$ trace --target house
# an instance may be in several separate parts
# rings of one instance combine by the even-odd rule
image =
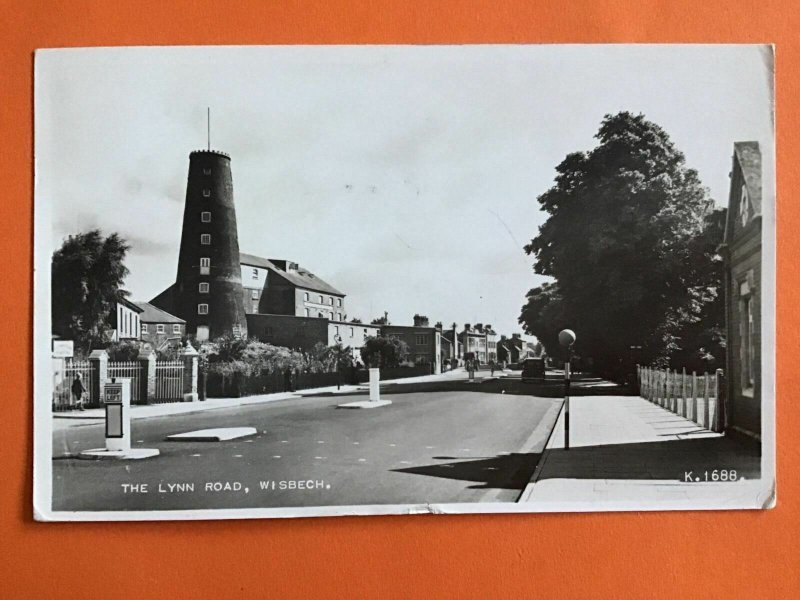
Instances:
[[[464,329],[459,335],[459,341],[462,348],[462,357],[466,360],[470,360],[477,359],[481,364],[485,364],[489,361],[487,333],[484,329],[483,325],[478,323],[473,328],[471,324],[465,324]],[[495,349],[495,357],[496,355],[496,347]]]
[[[179,346],[186,331],[186,321],[164,311],[147,302],[141,301],[134,302],[142,311],[139,316],[140,326],[140,339],[151,344],[155,349],[161,349],[168,345]]]
[[[307,317],[326,318],[331,321],[344,322],[347,316],[344,300],[346,295],[307,269],[300,267],[298,263],[282,259],[267,259],[249,254],[240,253],[241,278],[244,297],[245,314],[277,314]]]
[[[109,316],[109,325],[111,328],[111,341],[135,341],[140,339],[140,315],[143,311],[139,306],[123,297],[121,297],[117,300],[116,305]]]
[[[734,145],[726,226],[723,243],[719,248],[725,262],[725,295],[727,338],[725,422],[727,431],[760,439],[761,431],[761,320],[762,192],[762,167],[761,152],[757,142],[738,142]]]
[[[414,315],[414,326],[390,325],[381,325],[381,334],[386,337],[397,337],[406,343],[410,351],[409,360],[416,365],[430,365],[433,373],[439,375],[442,371],[442,331],[440,327],[430,327],[428,317],[418,315]]]

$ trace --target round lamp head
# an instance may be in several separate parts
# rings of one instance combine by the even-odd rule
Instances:
[[[559,342],[562,346],[569,347],[573,345],[576,340],[576,335],[572,330],[568,329],[564,329],[559,333],[558,338]]]

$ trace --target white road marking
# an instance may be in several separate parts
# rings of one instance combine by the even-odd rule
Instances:
[[[327,458],[325,457],[317,456],[313,457],[318,460],[321,460]]]
[[[359,442],[353,442],[353,445],[358,445],[361,443]]]
[[[389,444],[390,447],[396,447],[396,444]]]
[[[498,455],[509,455],[512,453],[505,451],[501,452],[498,452]]]
[[[462,448],[461,451],[464,452],[470,452],[471,450],[467,448]]]
[[[195,457],[199,457],[202,455],[200,454],[193,454],[190,456]]]
[[[498,469],[495,467],[487,467],[483,469],[489,471],[494,471]]]
[[[320,440],[316,442],[319,444],[324,444],[325,442]]]
[[[233,455],[235,456],[233,457],[240,458],[244,455],[238,454],[237,455]]]
[[[432,446],[426,446],[426,449],[433,449],[436,447]]]
[[[400,461],[400,464],[411,464],[411,462],[409,461]]]
[[[271,458],[278,459],[282,458],[281,457],[280,455],[275,455]]]
[[[361,462],[366,462],[366,459],[364,458],[359,458],[358,461]]]
[[[252,440],[245,440],[246,443],[251,443],[255,440],[250,439]]]
[[[282,440],[281,443],[288,443],[288,440]]]

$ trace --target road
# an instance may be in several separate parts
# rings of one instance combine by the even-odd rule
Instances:
[[[53,490],[54,510],[154,510],[315,506],[369,504],[405,504],[504,501],[514,502],[531,477],[555,420],[561,399],[534,397],[518,378],[473,383],[457,380],[390,386],[381,393],[392,405],[363,411],[336,408],[339,403],[365,399],[365,395],[318,395],[269,403],[133,421],[133,447],[158,448],[161,456],[141,461],[86,461],[72,457],[81,450],[104,446],[102,424],[74,426],[54,432]],[[257,428],[257,436],[225,442],[165,442],[165,436],[204,428],[250,426]]]

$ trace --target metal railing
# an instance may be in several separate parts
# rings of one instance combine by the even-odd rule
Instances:
[[[155,364],[155,392],[153,397],[148,399],[150,403],[157,403],[180,402],[183,400],[184,383],[183,379],[184,375],[184,361],[176,360],[174,361],[157,361]]]
[[[685,368],[680,372],[674,370],[637,366],[637,372],[640,396],[707,429],[718,432],[723,430],[724,379],[722,370],[717,370],[714,374],[704,373],[699,375],[695,372],[686,373]]]
[[[142,393],[141,377],[142,365],[137,361],[121,361],[117,362],[108,362],[108,378],[129,378],[131,381],[130,391],[132,404],[139,404],[146,401]],[[144,394],[146,397],[146,389]]]
[[[83,394],[84,406],[91,406],[91,391],[93,387],[94,369],[89,361],[74,361],[70,359],[54,359],[54,382],[52,404],[54,411],[66,411],[78,408],[78,399],[71,393],[76,374],[80,373],[83,387],[87,391]]]

